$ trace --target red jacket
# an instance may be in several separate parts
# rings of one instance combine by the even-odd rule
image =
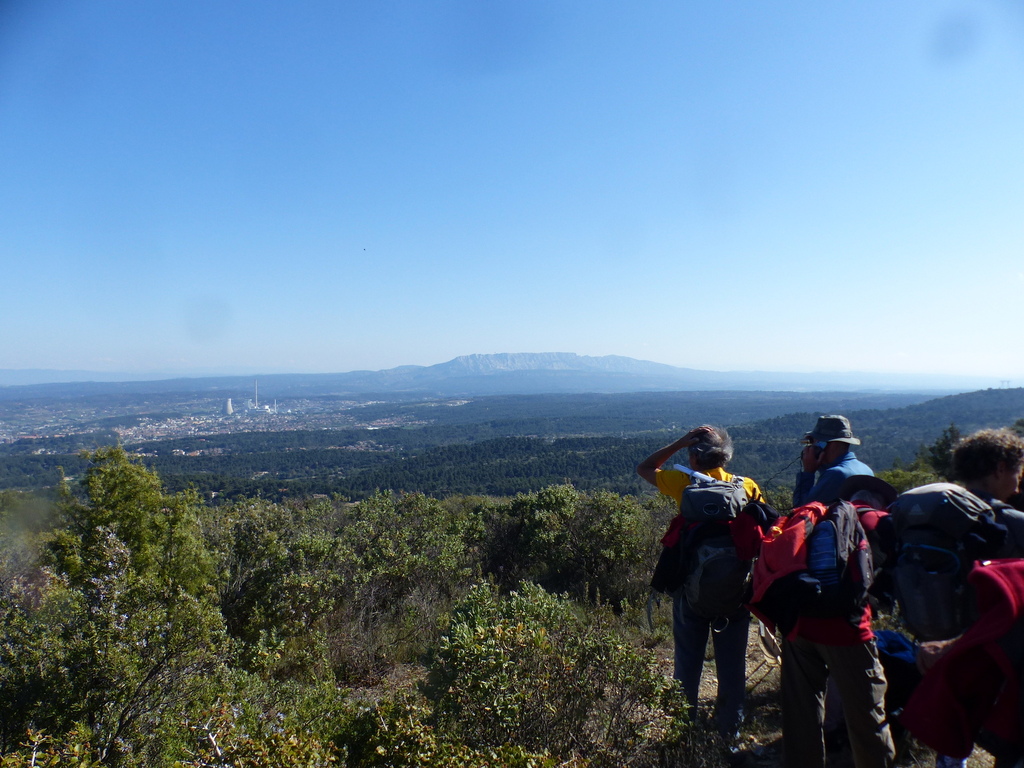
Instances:
[[[1024,655],[1022,627],[1024,616],[1024,559],[977,562],[967,579],[976,591],[979,617],[924,677],[905,708],[900,720],[914,736],[940,753],[961,758],[969,756],[976,740],[992,753],[1020,754],[1024,746],[1022,735],[1020,706],[1021,660]],[[1011,645],[1008,633],[1015,628],[1017,641]]]

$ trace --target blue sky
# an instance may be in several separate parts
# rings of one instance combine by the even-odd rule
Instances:
[[[0,366],[164,374],[323,372],[438,363],[466,353],[555,351],[622,355],[687,367],[722,370],[842,370],[979,374],[1024,385],[1024,9],[1010,0],[640,2],[509,0],[271,2],[12,0],[0,5]]]

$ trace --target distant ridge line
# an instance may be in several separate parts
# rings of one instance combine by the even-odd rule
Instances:
[[[592,357],[572,353],[524,353],[468,354],[430,366],[407,365],[384,370],[305,374],[258,374],[141,379],[135,374],[115,381],[110,377],[118,375],[96,373],[93,379],[54,380],[58,375],[89,376],[90,372],[56,372],[0,369],[0,400],[27,397],[68,397],[108,394],[172,392],[250,392],[254,375],[269,398],[333,394],[337,395],[478,396],[499,394],[612,393],[655,391],[906,391],[950,394],[1005,385],[1005,381],[974,376],[898,374],[859,372],[814,372],[716,371],[687,368],[614,355]]]

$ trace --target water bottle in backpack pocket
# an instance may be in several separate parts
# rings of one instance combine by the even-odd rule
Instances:
[[[862,620],[873,575],[870,549],[855,508],[848,502],[840,501],[827,506],[817,501],[797,508],[788,516],[781,519],[762,543],[760,556],[754,565],[752,604],[758,616],[787,634],[802,616],[817,618],[844,618],[854,627]]]
[[[835,605],[838,600],[842,564],[838,553],[837,530],[834,521],[826,518],[817,523],[807,541],[807,571],[819,583],[821,606]]]

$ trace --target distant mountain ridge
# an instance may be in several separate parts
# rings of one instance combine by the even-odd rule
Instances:
[[[947,394],[991,387],[1000,383],[984,377],[863,373],[799,373],[744,371],[725,372],[690,369],[614,355],[595,357],[566,353],[503,353],[465,355],[431,366],[406,365],[386,370],[320,374],[274,374],[254,376],[221,376],[140,381],[133,377],[110,382],[109,375],[98,375],[94,381],[24,383],[24,371],[0,371],[0,400],[40,397],[75,397],[106,394],[148,394],[166,392],[208,392],[226,396],[243,396],[253,390],[253,378],[259,379],[261,397],[276,398],[331,395],[346,396],[477,396],[501,394],[610,393],[657,391],[915,391]]]
[[[517,371],[551,371],[555,370],[578,371],[594,371],[648,375],[652,374],[671,375],[688,370],[658,363],[613,355],[599,357],[583,356],[572,353],[499,353],[495,354],[475,354],[456,357],[451,361],[428,367],[439,372],[484,375]]]

